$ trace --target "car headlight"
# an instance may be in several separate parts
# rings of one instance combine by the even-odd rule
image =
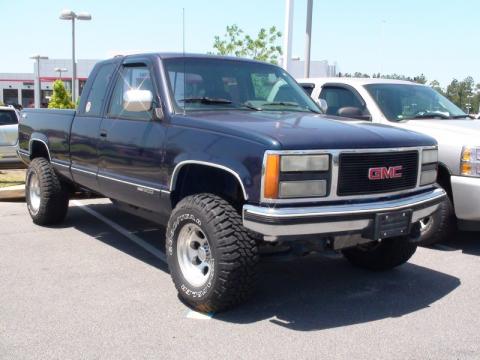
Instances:
[[[435,183],[437,178],[438,166],[438,149],[424,149],[422,152],[422,162],[420,178],[420,186],[423,186]]]
[[[466,176],[480,177],[480,146],[464,146],[462,150],[461,156],[460,173],[461,175]]]
[[[311,155],[307,154],[295,155],[290,155],[268,154],[265,163],[263,189],[263,198],[268,199],[326,197],[328,192],[330,173],[330,155],[326,154],[319,154]]]

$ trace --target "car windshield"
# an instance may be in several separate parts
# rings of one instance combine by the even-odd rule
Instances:
[[[365,87],[379,107],[387,119],[394,121],[399,121],[413,119],[459,119],[469,117],[462,110],[445,97],[429,87],[420,85],[398,84],[367,84]]]
[[[266,63],[210,58],[192,58],[187,57],[167,59],[163,61],[168,78],[171,96],[175,101],[176,111],[216,110],[234,109],[248,111],[288,111],[321,112],[317,105],[293,79],[281,68]]]
[[[0,110],[0,126],[3,125],[10,125],[17,124],[18,122],[15,112],[12,110]]]

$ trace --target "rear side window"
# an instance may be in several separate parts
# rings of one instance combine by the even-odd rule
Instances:
[[[363,104],[359,100],[354,94],[353,92],[347,89],[339,87],[324,87],[321,92],[319,98],[326,100],[328,106],[326,114],[329,115],[334,115],[338,116],[338,111],[342,108],[346,107],[350,107],[363,108]]]
[[[305,84],[300,84],[301,86],[308,95],[311,96],[315,86],[314,84],[309,84],[303,83]]]
[[[92,116],[100,116],[103,106],[106,95],[107,88],[114,71],[115,64],[104,64],[99,70],[96,75],[88,96],[85,106],[84,111],[85,115]]]
[[[0,110],[0,126],[3,125],[11,125],[18,124],[18,120],[16,115],[14,111],[4,110]]]

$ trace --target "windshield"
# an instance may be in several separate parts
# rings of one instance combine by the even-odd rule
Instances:
[[[236,109],[252,111],[296,111],[321,112],[317,105],[293,79],[282,69],[276,66],[257,62],[206,58],[190,58],[173,58],[164,60],[164,67],[168,77],[170,91],[177,111],[214,110]]]
[[[12,110],[0,110],[0,126],[3,125],[10,125],[17,124],[18,122],[15,112]]]
[[[369,84],[364,86],[377,104],[385,116],[392,121],[400,121],[410,119],[430,119],[434,118],[447,119],[464,118],[468,116],[458,107],[449,100],[428,86],[401,84]]]

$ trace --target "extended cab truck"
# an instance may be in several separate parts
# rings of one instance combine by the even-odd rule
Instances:
[[[446,98],[428,86],[399,80],[360,78],[313,78],[297,80],[315,99],[325,104],[327,114],[347,119],[355,118],[381,124],[391,125],[423,133],[432,136],[439,142],[439,161],[438,182],[447,192],[449,196],[440,206],[437,212],[421,221],[422,244],[427,245],[442,241],[452,235],[457,223],[462,230],[480,230],[480,120],[473,119]]]
[[[241,59],[194,55],[144,54],[115,58],[97,64],[87,82],[77,110],[24,110],[20,124],[20,156],[29,166],[26,181],[26,194],[28,210],[34,222],[43,225],[61,222],[67,213],[70,192],[80,189],[87,189],[107,196],[123,210],[166,224],[166,253],[172,278],[181,297],[200,311],[218,311],[234,305],[248,297],[255,275],[259,247],[268,242],[314,243],[316,250],[331,249],[340,250],[354,264],[369,269],[388,269],[406,262],[415,251],[419,220],[434,212],[446,194],[436,187],[431,173],[436,171],[436,143],[432,138],[409,131],[380,125],[342,122],[323,116],[315,103],[283,69],[273,65]],[[279,81],[283,85],[272,100],[268,98]]]

